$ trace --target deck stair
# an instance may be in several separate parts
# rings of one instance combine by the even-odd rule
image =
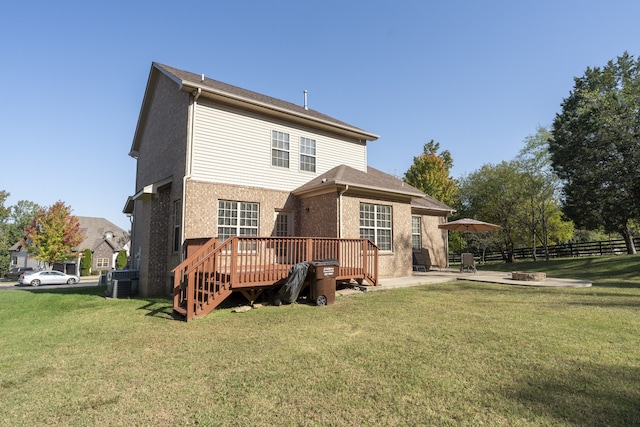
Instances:
[[[173,270],[174,278],[174,312],[188,321],[206,315],[218,306],[236,290],[244,295],[252,305],[264,290],[272,288],[285,280],[291,267],[299,262],[323,259],[337,259],[339,264],[339,271],[336,277],[337,281],[347,281],[354,280],[360,283],[364,281],[375,287],[378,283],[378,247],[366,239],[309,238],[299,237],[233,237],[220,244],[217,239],[210,239]]]

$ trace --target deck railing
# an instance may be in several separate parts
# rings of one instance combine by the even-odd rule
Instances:
[[[367,239],[314,238],[294,237],[233,237],[220,244],[214,239],[206,243],[191,256],[174,269],[174,310],[184,315],[187,320],[207,314],[234,291],[238,290],[253,301],[261,291],[286,279],[291,266],[304,261],[334,259],[338,261],[339,270],[335,280],[347,280],[366,281],[375,287],[378,283],[378,248]]]

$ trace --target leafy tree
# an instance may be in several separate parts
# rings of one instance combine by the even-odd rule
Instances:
[[[453,165],[453,161],[449,151],[445,150],[438,154],[437,153],[440,148],[440,144],[432,140],[425,144],[421,155],[414,158],[413,164],[405,174],[404,181],[436,199],[448,205],[452,206],[455,202],[457,191],[457,183],[450,175],[450,171]]]
[[[508,261],[513,261],[514,247],[526,243],[526,228],[523,224],[528,199],[527,176],[521,169],[517,161],[503,162],[497,165],[485,164],[478,170],[460,180],[460,201],[458,207],[458,215],[472,217],[499,225],[501,229],[495,232],[502,237],[502,248],[506,248],[508,255]],[[479,238],[479,235],[472,238]]]
[[[81,276],[86,276],[90,275],[92,264],[92,254],[91,249],[87,248],[83,251],[83,255],[82,258],[80,262],[80,268]]]
[[[30,224],[39,206],[35,203],[23,200],[17,202],[15,206],[5,206],[6,200],[10,194],[5,191],[0,191],[0,272],[5,271],[9,268],[10,260],[9,248],[25,236],[25,227]]]
[[[526,194],[529,205],[523,221],[527,224],[534,260],[536,259],[536,247],[540,244],[544,249],[546,261],[550,260],[548,248],[550,244],[567,241],[571,238],[571,233],[573,229],[573,224],[564,220],[560,214],[559,196],[561,187],[561,182],[551,167],[551,160],[548,148],[551,135],[549,130],[540,126],[535,134],[525,138],[525,145],[516,158],[528,182]]]
[[[640,218],[640,175],[638,171],[640,155],[640,63],[626,52],[615,61],[610,60],[605,67],[588,68],[583,76],[575,79],[574,89],[562,104],[562,110],[554,120],[549,148],[553,169],[564,182],[564,213],[579,226],[592,230],[604,227],[605,232],[618,232],[625,240],[628,253],[636,253],[630,227],[631,220]]]
[[[11,194],[3,190],[0,190],[0,273],[8,270],[10,259],[8,249],[16,242],[11,242],[10,224],[8,222],[11,211],[10,207],[5,207],[6,200]]]
[[[24,241],[27,251],[35,256],[37,259],[47,263],[51,266],[54,262],[72,259],[76,256],[73,251],[84,239],[84,237],[80,230],[79,219],[71,214],[71,208],[65,205],[62,201],[58,201],[48,208],[39,210],[35,215],[31,225],[25,229],[25,237]]]
[[[126,251],[122,250],[121,249],[118,253],[116,260],[116,269],[120,270],[124,268],[127,264],[127,258]]]

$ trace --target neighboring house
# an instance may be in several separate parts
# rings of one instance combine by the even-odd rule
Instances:
[[[135,192],[127,201],[123,212],[133,216],[131,255],[131,267],[140,270],[139,292],[143,296],[167,295],[172,287],[171,272],[184,258],[186,244],[215,237],[222,241],[233,236],[288,236],[354,238],[368,238],[380,248],[380,277],[411,275],[414,251],[426,265],[446,265],[447,233],[437,228],[453,210],[389,174],[367,166],[367,142],[376,140],[378,136],[310,109],[153,62],[130,152],[137,161]]]
[[[33,255],[29,254],[24,250],[24,247],[19,241],[9,248],[10,258],[10,262],[9,269],[17,267],[29,267],[35,270],[39,270],[45,268],[45,266],[43,262],[37,260]]]
[[[86,238],[77,248],[78,256],[81,257],[86,249],[90,249],[92,253],[92,263],[91,267],[92,271],[102,271],[116,268],[116,259],[120,251],[125,250],[128,256],[129,250],[129,239],[126,231],[114,224],[104,218],[92,217],[84,217],[78,216],[81,231]]]
[[[81,244],[73,250],[78,254],[77,259],[53,264],[53,269],[72,274],[78,274],[80,261],[85,249],[90,249],[92,253],[92,271],[108,270],[115,268],[115,261],[119,252],[124,249],[129,254],[129,240],[127,232],[104,218],[78,216],[81,231],[85,238]],[[46,263],[36,260],[32,255],[27,253],[22,245],[18,242],[10,248],[10,267],[31,267],[37,270],[47,268]]]

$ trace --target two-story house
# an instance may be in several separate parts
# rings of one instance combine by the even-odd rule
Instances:
[[[187,243],[216,238],[221,242],[233,236],[302,236],[369,239],[378,246],[380,278],[411,275],[414,252],[421,257],[421,263],[443,265],[447,263],[447,233],[437,228],[453,210],[396,178],[367,165],[367,144],[379,136],[308,108],[217,81],[203,76],[153,62],[130,152],[137,161],[135,192],[126,202],[124,212],[133,216],[131,253],[132,267],[140,270],[139,292],[143,296],[166,295],[171,291],[171,270],[184,260]]]

